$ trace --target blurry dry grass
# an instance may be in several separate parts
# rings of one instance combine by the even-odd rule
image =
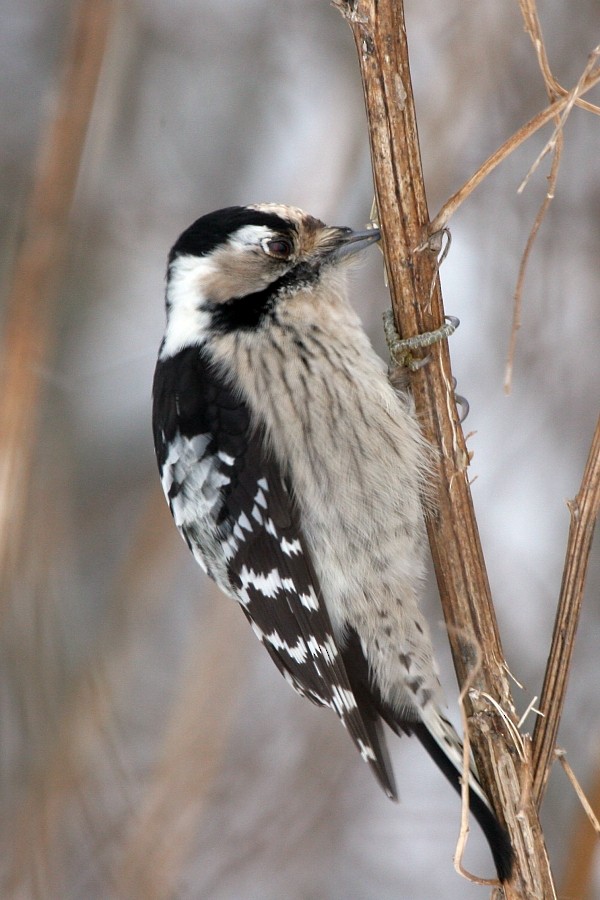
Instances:
[[[124,567],[117,575],[111,613],[106,632],[100,636],[80,673],[66,686],[54,720],[48,720],[51,703],[34,712],[41,700],[23,696],[32,738],[44,744],[34,749],[32,764],[13,800],[9,827],[2,837],[7,853],[1,894],[6,897],[64,897],[73,895],[74,885],[64,878],[71,868],[67,857],[73,816],[96,851],[91,855],[105,885],[113,884],[113,896],[155,898],[171,897],[200,817],[203,799],[209,790],[223,754],[236,704],[232,701],[243,661],[241,653],[222,653],[236,610],[233,604],[214,603],[214,614],[208,624],[189,635],[182,674],[176,685],[176,700],[164,723],[164,748],[145,776],[142,797],[128,763],[126,742],[119,723],[119,708],[124,691],[130,695],[137,637],[164,602],[162,571],[167,567],[170,523],[164,513],[162,496],[156,488],[143,511]],[[36,568],[32,605],[51,601],[52,563],[48,553],[40,552],[44,535],[51,533],[48,511],[59,508],[54,504],[36,517],[31,534],[36,549],[30,560]],[[116,865],[106,853],[116,834],[102,834],[93,784],[105,779],[122,798],[120,817],[113,826],[120,835],[122,863]],[[45,659],[48,649],[61,644],[47,613],[44,618],[46,633],[37,637],[33,665],[26,683],[43,694],[45,681],[53,678]],[[22,610],[23,625],[30,624],[36,613],[27,604]],[[157,581],[160,586],[152,603],[148,603],[148,586]],[[82,896],[91,874],[82,871]],[[14,598],[22,604],[23,598],[18,591]],[[51,552],[56,533],[46,548]]]
[[[18,249],[5,321],[0,412],[0,544],[4,662],[6,672],[26,676],[12,697],[10,677],[3,693],[4,720],[20,723],[20,736],[3,739],[3,770],[12,751],[22,760],[4,786],[2,897],[67,897],[78,891],[69,880],[68,846],[73,817],[97,848],[93,855],[104,885],[114,884],[115,896],[154,898],[172,896],[203,802],[221,758],[235,704],[226,699],[235,686],[241,661],[239,654],[222,654],[234,612],[233,604],[215,604],[212,622],[201,633],[190,634],[187,664],[166,726],[163,753],[150,772],[142,801],[136,804],[118,720],[118,699],[135,660],[134,642],[152,608],[139,605],[148,585],[167,563],[165,531],[170,526],[158,487],[153,488],[123,567],[118,573],[107,631],[92,645],[91,655],[73,676],[60,668],[61,624],[55,597],[67,588],[58,566],[74,543],[69,505],[62,491],[68,484],[40,479],[37,437],[44,397],[40,380],[51,356],[57,324],[56,299],[67,253],[69,215],[104,50],[115,8],[113,0],[87,0],[75,3],[55,113],[41,139],[39,160],[21,242]],[[101,835],[89,791],[101,768],[125,800],[126,809],[120,874],[103,862],[108,835]],[[205,688],[212,680],[219,687],[212,693]]]
[[[0,401],[0,585],[4,581],[3,602],[9,603],[10,589],[7,579],[19,571],[30,496],[31,473],[40,409],[40,376],[52,351],[56,324],[56,298],[66,259],[68,235],[68,221],[87,130],[114,6],[112,0],[89,0],[75,3],[68,46],[64,56],[62,76],[54,115],[41,139],[32,192],[25,218],[24,230],[17,252],[4,325]]]

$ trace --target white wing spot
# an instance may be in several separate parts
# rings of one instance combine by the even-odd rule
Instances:
[[[238,549],[238,543],[231,534],[227,539],[221,542],[221,547],[224,557],[225,561],[228,562],[234,557]]]
[[[260,487],[254,499],[254,502],[263,508],[267,508],[267,502],[263,492]]]
[[[371,746],[364,743],[359,737],[357,741],[361,756],[365,762],[372,761],[376,761],[376,757],[374,752]]]
[[[249,585],[265,596],[272,598],[282,589],[282,580],[280,574],[276,568],[270,571],[267,575],[255,572],[244,565],[240,572],[240,577],[242,588],[245,591]]]
[[[252,526],[245,513],[243,511],[238,518],[238,523],[241,527],[250,532],[252,531]]]
[[[275,630],[270,634],[265,635],[264,639],[270,643],[276,650],[282,650],[298,663],[304,663],[307,658],[307,652],[306,645],[302,637],[299,637],[297,643],[292,647],[284,640],[280,636]]]
[[[306,608],[310,610],[315,611],[319,609],[318,601],[315,592],[311,586],[308,594],[300,594],[299,599],[302,605]]]
[[[336,685],[332,685],[332,702],[335,709],[342,718],[345,712],[349,712],[357,708],[357,704],[353,692]]]
[[[327,662],[333,662],[339,651],[332,637],[328,634],[323,645],[319,643],[314,636],[310,637],[307,643],[309,649],[313,657],[322,656]]]
[[[301,553],[301,547],[300,542],[297,538],[290,542],[284,537],[281,540],[280,545],[283,553],[289,556],[295,555]]]

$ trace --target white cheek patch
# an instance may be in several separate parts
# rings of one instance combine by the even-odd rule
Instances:
[[[210,324],[210,315],[201,308],[204,299],[202,294],[201,285],[214,276],[215,269],[214,264],[207,258],[188,255],[178,257],[171,268],[167,290],[168,318],[164,341],[160,354],[161,360],[174,356],[184,347],[201,343],[204,339]]]
[[[233,248],[238,248],[242,249],[252,245],[259,246],[261,242],[266,238],[273,238],[273,233],[271,229],[263,225],[245,225],[236,231],[229,239],[229,245]]]

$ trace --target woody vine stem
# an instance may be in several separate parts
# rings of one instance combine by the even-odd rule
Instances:
[[[430,544],[459,683],[470,686],[464,701],[470,741],[484,787],[509,831],[517,859],[512,881],[496,891],[508,899],[556,896],[532,786],[531,742],[519,736],[468,480],[468,455],[453,399],[452,376],[446,341],[432,349],[430,364],[411,375],[416,408],[427,437],[438,451],[438,489],[435,514],[428,522]],[[395,321],[399,333],[406,337],[436,329],[444,319],[436,256],[429,242],[430,231],[412,91],[402,0],[336,0],[335,4],[349,24],[355,40],[365,96],[377,204]]]

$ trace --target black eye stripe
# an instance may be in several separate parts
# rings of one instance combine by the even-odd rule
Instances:
[[[204,308],[211,313],[211,327],[216,331],[222,333],[230,333],[241,330],[253,330],[259,327],[273,312],[280,298],[284,296],[287,288],[301,289],[309,286],[319,279],[320,271],[318,266],[299,263],[264,289],[260,291],[233,298],[223,303],[208,303]]]

